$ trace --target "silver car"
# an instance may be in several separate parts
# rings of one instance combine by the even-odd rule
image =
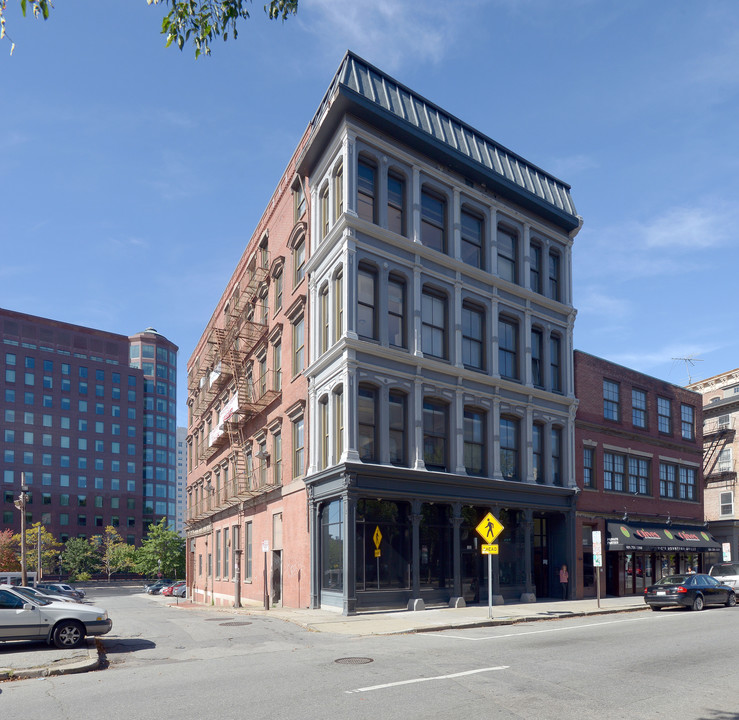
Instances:
[[[719,563],[712,566],[709,571],[709,574],[721,583],[732,587],[739,588],[739,563],[726,562],[724,563]]]
[[[89,635],[100,635],[110,632],[113,623],[104,609],[90,605],[84,605],[79,603],[51,602],[39,597],[32,599],[8,585],[0,585],[0,641],[21,640],[43,640],[63,649],[70,649],[78,646]]]

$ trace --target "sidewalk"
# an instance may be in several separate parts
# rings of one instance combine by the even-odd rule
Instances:
[[[345,617],[336,611],[281,608],[265,609],[253,606],[237,608],[196,604],[185,600],[177,602],[161,596],[149,596],[174,609],[208,611],[228,616],[241,615],[266,616],[293,623],[311,631],[360,636],[403,634],[540,621],[566,617],[577,617],[647,610],[643,596],[601,598],[599,608],[596,599],[562,601],[544,600],[534,603],[514,603],[492,607],[492,620],[487,606],[472,606],[464,608],[432,607],[422,611],[371,611]],[[60,650],[42,643],[3,643],[0,647],[0,681],[90,671],[100,667],[100,659],[95,639],[89,637],[82,646],[73,650]],[[97,641],[104,645],[105,637]]]

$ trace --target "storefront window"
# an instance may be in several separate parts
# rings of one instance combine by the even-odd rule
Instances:
[[[339,499],[331,502],[323,508],[321,519],[322,531],[321,539],[322,557],[322,589],[333,591],[343,591],[343,501]]]
[[[422,588],[442,588],[451,587],[453,583],[453,569],[452,554],[453,542],[451,533],[452,527],[450,520],[450,506],[424,504],[422,510],[422,518],[420,528],[420,583]]]
[[[356,591],[384,589],[410,589],[411,547],[410,507],[408,503],[399,503],[365,499],[357,502],[356,537]],[[379,538],[379,548],[374,539]]]

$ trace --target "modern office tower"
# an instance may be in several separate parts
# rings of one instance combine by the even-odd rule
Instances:
[[[141,354],[145,347],[166,348],[166,393],[164,449],[168,450],[170,433],[174,438],[174,376],[168,372],[176,360],[176,347],[160,335],[147,331],[131,337],[7,310],[0,309],[3,381],[2,401],[3,433],[2,479],[3,499],[1,528],[20,529],[20,513],[14,506],[24,479],[28,490],[26,513],[28,523],[40,521],[58,538],[87,537],[102,533],[107,525],[115,526],[127,542],[138,543],[156,516],[145,493],[146,475],[156,476],[157,435],[150,436],[159,421],[149,408],[157,406],[158,391],[165,387],[158,384],[156,371],[128,365],[133,346]],[[164,456],[163,466],[171,472],[174,486],[174,443],[172,439],[172,457]],[[169,507],[159,506],[167,518]]]

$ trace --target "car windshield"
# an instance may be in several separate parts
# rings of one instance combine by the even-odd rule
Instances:
[[[739,565],[731,564],[721,564],[712,566],[709,574],[713,576],[739,575]]]
[[[675,575],[671,576],[666,576],[659,580],[656,584],[663,586],[669,586],[680,585],[685,584],[688,576],[682,575]]]
[[[22,595],[27,599],[40,606],[44,606],[48,605],[52,602],[44,598],[29,591],[25,587],[19,586],[14,589]]]

